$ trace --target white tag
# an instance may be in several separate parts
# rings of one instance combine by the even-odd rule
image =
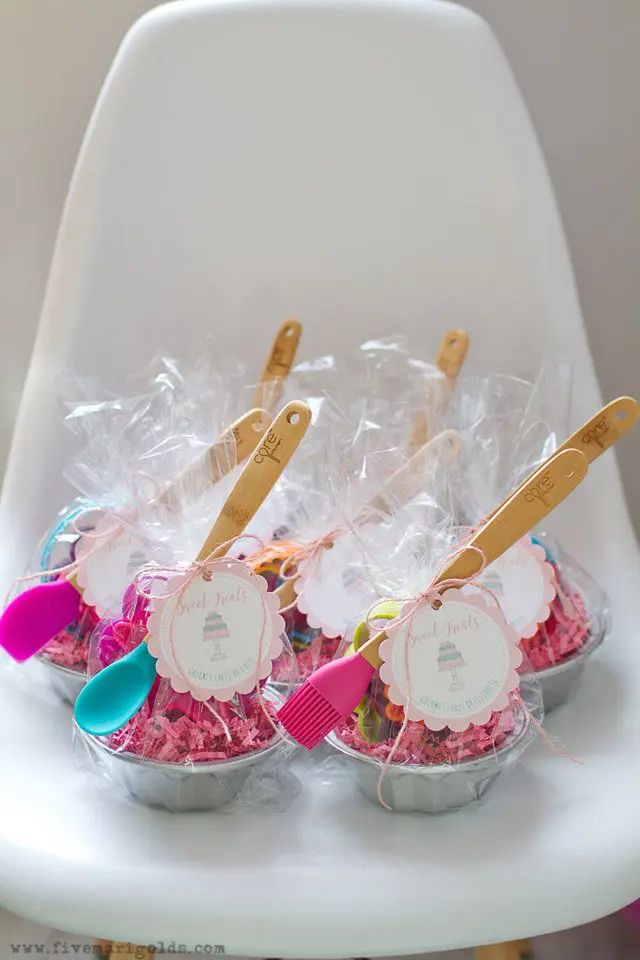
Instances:
[[[209,580],[200,574],[188,583],[188,574],[180,574],[169,581],[166,588],[167,596],[153,601],[153,612],[147,624],[149,650],[157,660],[156,669],[161,676],[169,679],[174,690],[179,693],[188,692],[197,700],[207,700],[212,696],[221,701],[228,701],[237,693],[248,693],[271,672],[272,660],[280,654],[285,623],[279,612],[279,601],[276,595],[268,592],[265,579],[257,575],[243,562],[232,558],[223,558],[208,564]]]
[[[481,594],[451,589],[443,595],[438,610],[425,600],[410,614],[411,604],[405,605],[398,619],[386,627],[387,637],[380,646],[380,677],[389,687],[389,701],[404,708],[409,720],[423,720],[430,730],[440,730],[446,727],[459,732],[474,724],[486,724],[494,710],[501,710],[508,705],[510,692],[519,687],[517,668],[522,660],[518,636],[507,623],[495,605],[489,606]]]
[[[343,637],[350,623],[360,618],[377,598],[377,592],[367,575],[362,550],[354,536],[344,536],[336,539],[331,548],[322,550],[316,558],[302,566],[301,576],[293,583],[298,596],[297,605],[299,610],[306,615],[309,625],[314,628],[320,628],[327,638]]]
[[[546,559],[544,548],[533,543],[530,536],[526,535],[489,566],[477,580],[494,593],[506,620],[522,638],[532,637],[538,629],[539,625],[548,619],[551,604],[557,592],[553,567]]]
[[[150,560],[145,545],[113,516],[106,514],[101,517],[91,534],[80,538],[76,548],[77,569],[76,576],[83,593],[83,601],[95,608],[99,617],[103,617],[109,612],[119,608],[125,591],[132,581],[138,569]]]

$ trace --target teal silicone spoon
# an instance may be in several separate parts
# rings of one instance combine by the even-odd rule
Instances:
[[[220,547],[243,532],[275,484],[302,439],[310,422],[311,412],[306,404],[295,401],[286,405],[270,425],[234,486],[197,557],[201,561],[215,554]],[[155,659],[149,652],[145,641],[133,651],[99,672],[85,685],[76,701],[74,713],[77,725],[90,735],[105,736],[119,729],[141,709],[156,679]]]

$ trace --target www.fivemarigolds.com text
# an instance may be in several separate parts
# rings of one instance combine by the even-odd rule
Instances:
[[[52,942],[42,943],[33,943],[9,944],[10,956],[26,956],[93,957],[99,960],[116,960],[116,958],[132,960],[147,960],[150,955],[157,957],[190,954],[198,954],[204,956],[224,956],[226,952],[224,945],[218,944],[198,944],[190,947],[173,941],[159,941],[153,944],[143,945],[136,945],[129,943],[112,943],[100,942],[83,944],[57,940]]]

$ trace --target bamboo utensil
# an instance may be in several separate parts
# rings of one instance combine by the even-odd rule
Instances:
[[[434,586],[451,579],[462,580],[470,579],[500,556],[549,513],[576,488],[587,473],[588,461],[581,451],[569,449],[554,454],[498,508],[464,547],[440,572],[434,582]],[[368,685],[380,663],[379,647],[387,635],[382,630],[361,646],[353,656],[333,661],[312,674],[279,711],[278,718],[290,735],[308,749],[312,749],[343,719],[350,715],[366,691]]]
[[[242,533],[277,481],[303,437],[310,422],[311,413],[306,403],[292,402],[285,406],[268,428],[230,493],[197,556],[199,562],[224,554],[228,548],[228,542]],[[76,722],[86,732],[95,735],[106,735],[118,729],[137,712],[145,701],[156,677],[155,658],[149,653],[146,642],[142,642],[129,654],[113,663],[94,676],[81,691],[75,706]]]

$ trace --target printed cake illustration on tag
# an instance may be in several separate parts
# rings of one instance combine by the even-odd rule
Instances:
[[[211,657],[211,662],[226,660],[227,656],[223,651],[221,647],[221,640],[228,639],[230,635],[226,624],[222,616],[215,611],[210,611],[205,618],[202,637],[203,642],[213,642],[214,645]]]
[[[457,677],[457,671],[466,665],[459,650],[452,641],[446,640],[441,643],[439,649],[437,662],[439,672],[450,671],[451,675],[451,684],[449,688],[451,692],[464,689],[464,683]]]

